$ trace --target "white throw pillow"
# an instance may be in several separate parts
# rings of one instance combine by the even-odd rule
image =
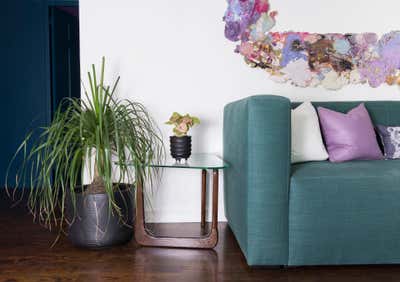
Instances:
[[[291,155],[291,159],[292,163],[312,161],[320,161],[328,159],[328,154],[323,143],[317,112],[310,102],[304,102],[295,109],[291,111],[291,140],[292,144]]]

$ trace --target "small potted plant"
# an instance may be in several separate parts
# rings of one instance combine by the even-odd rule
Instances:
[[[171,156],[179,162],[183,159],[187,160],[191,154],[191,136],[188,136],[187,134],[190,128],[200,123],[199,118],[192,116],[188,114],[184,115],[174,112],[170,118],[166,123],[174,126],[173,130],[174,136],[170,136],[170,146]]]

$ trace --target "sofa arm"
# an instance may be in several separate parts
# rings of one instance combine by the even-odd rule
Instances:
[[[266,96],[254,96],[226,105],[224,109],[223,148],[224,159],[231,165],[224,172],[224,187],[226,215],[230,226],[236,237],[249,265],[286,265],[288,261],[288,194],[290,173],[291,129],[291,102],[286,98],[278,96],[264,95]]]

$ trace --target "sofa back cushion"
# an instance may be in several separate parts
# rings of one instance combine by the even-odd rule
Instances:
[[[346,101],[344,102],[313,102],[314,107],[322,107],[341,112],[345,113],[356,107],[361,103],[364,103],[368,111],[372,121],[374,125],[381,124],[381,125],[392,126],[400,125],[400,101]],[[295,108],[302,103],[292,103],[292,108]]]

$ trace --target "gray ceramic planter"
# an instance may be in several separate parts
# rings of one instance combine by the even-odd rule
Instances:
[[[121,210],[123,220],[116,215],[109,212],[109,199],[106,193],[94,194],[88,194],[76,193],[76,213],[75,218],[73,215],[73,210],[70,200],[67,207],[67,215],[69,219],[74,218],[72,225],[69,228],[68,237],[73,244],[80,247],[91,248],[104,248],[129,242],[133,238],[134,206],[134,198],[131,191],[122,187],[123,191],[119,192],[115,192],[115,200]]]

